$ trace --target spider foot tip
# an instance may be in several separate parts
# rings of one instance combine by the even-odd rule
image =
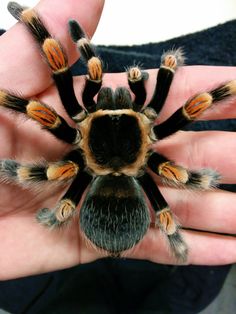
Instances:
[[[211,169],[203,169],[201,174],[200,183],[201,187],[205,190],[212,189],[213,187],[213,189],[217,187],[219,185],[221,177],[219,173]]]
[[[187,245],[183,239],[181,234],[178,231],[170,235],[168,235],[168,239],[172,253],[175,259],[178,264],[184,264],[186,263],[188,258],[188,254],[189,250]]]
[[[15,19],[20,20],[22,12],[23,12],[25,8],[16,2],[12,1],[10,1],[7,6],[7,8],[10,13]]]
[[[54,212],[47,208],[43,208],[37,212],[36,217],[37,222],[38,222],[43,225],[49,227],[55,227],[60,226],[60,222],[57,219]]]
[[[69,19],[69,23],[68,21],[70,35],[72,39],[75,43],[79,41],[81,38],[85,38],[86,37],[84,32],[80,25],[79,24],[76,20],[71,19],[70,21]]]

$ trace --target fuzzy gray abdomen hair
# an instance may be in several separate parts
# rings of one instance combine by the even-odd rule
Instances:
[[[82,205],[80,213],[80,227],[87,238],[98,247],[112,254],[116,254],[131,248],[143,238],[149,228],[150,220],[149,210],[145,202],[144,196],[141,188],[137,182],[133,177],[107,175],[95,178],[90,188]]]

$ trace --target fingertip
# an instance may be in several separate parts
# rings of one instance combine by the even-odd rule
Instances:
[[[31,36],[22,24],[17,23],[0,38],[0,66],[2,75],[0,77],[0,87],[6,89],[13,89],[20,92],[27,97],[41,92],[51,84],[51,75],[40,54],[38,46],[33,40]],[[74,0],[62,1],[59,6],[57,0],[42,0],[36,5],[35,9],[42,19],[52,36],[60,40],[68,55],[69,63],[72,64],[76,61],[79,55],[76,46],[71,39],[68,30],[68,23],[70,19],[78,20],[87,34],[90,36],[94,33],[100,18],[104,2],[103,0],[82,0],[72,1]]]

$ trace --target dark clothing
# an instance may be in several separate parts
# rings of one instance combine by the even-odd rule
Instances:
[[[64,270],[42,275],[0,282],[0,307],[15,314],[25,313],[30,314],[42,313],[47,314],[100,314],[126,313],[159,314],[163,313],[180,314],[194,314],[205,308],[217,295],[223,284],[230,267],[229,265],[216,267],[204,266],[172,266],[160,265],[144,261],[111,259],[110,258]],[[188,64],[223,65],[236,65],[236,38],[235,34],[236,20],[207,30],[156,44],[147,44],[139,46],[115,47],[117,46],[105,47],[101,46],[96,49],[106,65],[105,72],[118,72],[135,63],[142,64],[144,68],[151,68],[158,67],[162,51],[175,47],[183,47],[186,53]],[[223,120],[225,121],[196,122],[187,129],[192,130],[221,130],[236,131],[236,120]],[[79,61],[73,68],[74,74],[84,74],[86,70],[84,65]],[[236,185],[226,185],[221,187],[236,192]]]
[[[34,314],[38,313],[47,314],[150,314],[190,314],[197,313],[204,308],[213,300],[220,290],[231,266],[224,266],[213,267],[205,266],[194,266],[180,267],[160,265],[145,261],[127,260],[103,259],[93,263],[82,265],[63,271],[4,282],[0,282],[0,306],[5,309],[15,314]]]

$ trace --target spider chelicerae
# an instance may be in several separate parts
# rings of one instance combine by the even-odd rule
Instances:
[[[25,25],[38,43],[41,52],[52,71],[52,75],[65,110],[76,124],[76,128],[71,127],[54,109],[36,99],[25,99],[8,91],[0,90],[0,106],[15,112],[19,112],[34,120],[44,129],[60,140],[71,145],[72,149],[60,161],[29,164],[21,164],[17,161],[8,159],[0,161],[0,175],[2,179],[27,187],[41,182],[56,183],[70,186],[53,210],[45,208],[38,211],[37,219],[41,224],[55,228],[63,226],[77,213],[77,205],[85,193],[79,214],[79,224],[84,236],[95,246],[115,256],[133,247],[143,238],[151,224],[151,213],[145,199],[145,193],[149,200],[155,217],[155,224],[165,236],[172,252],[178,261],[186,261],[188,249],[180,233],[180,227],[153,178],[156,174],[166,184],[179,188],[207,190],[213,188],[218,184],[220,177],[216,172],[210,169],[202,169],[198,171],[192,171],[168,159],[152,149],[154,143],[171,135],[198,118],[203,112],[214,104],[236,93],[236,79],[209,91],[195,95],[165,121],[159,124],[154,123],[164,104],[177,68],[183,64],[184,58],[181,49],[171,50],[163,54],[160,68],[157,75],[155,90],[150,102],[145,107],[146,97],[145,82],[148,78],[148,73],[135,66],[128,68],[127,77],[130,90],[124,87],[119,87],[114,91],[108,87],[102,87],[103,70],[102,63],[80,25],[74,19],[69,22],[70,34],[87,66],[88,72],[82,94],[83,107],[79,104],[74,91],[72,76],[65,53],[59,41],[50,35],[38,14],[34,10],[25,8],[14,2],[10,2],[8,8],[11,14]]]

